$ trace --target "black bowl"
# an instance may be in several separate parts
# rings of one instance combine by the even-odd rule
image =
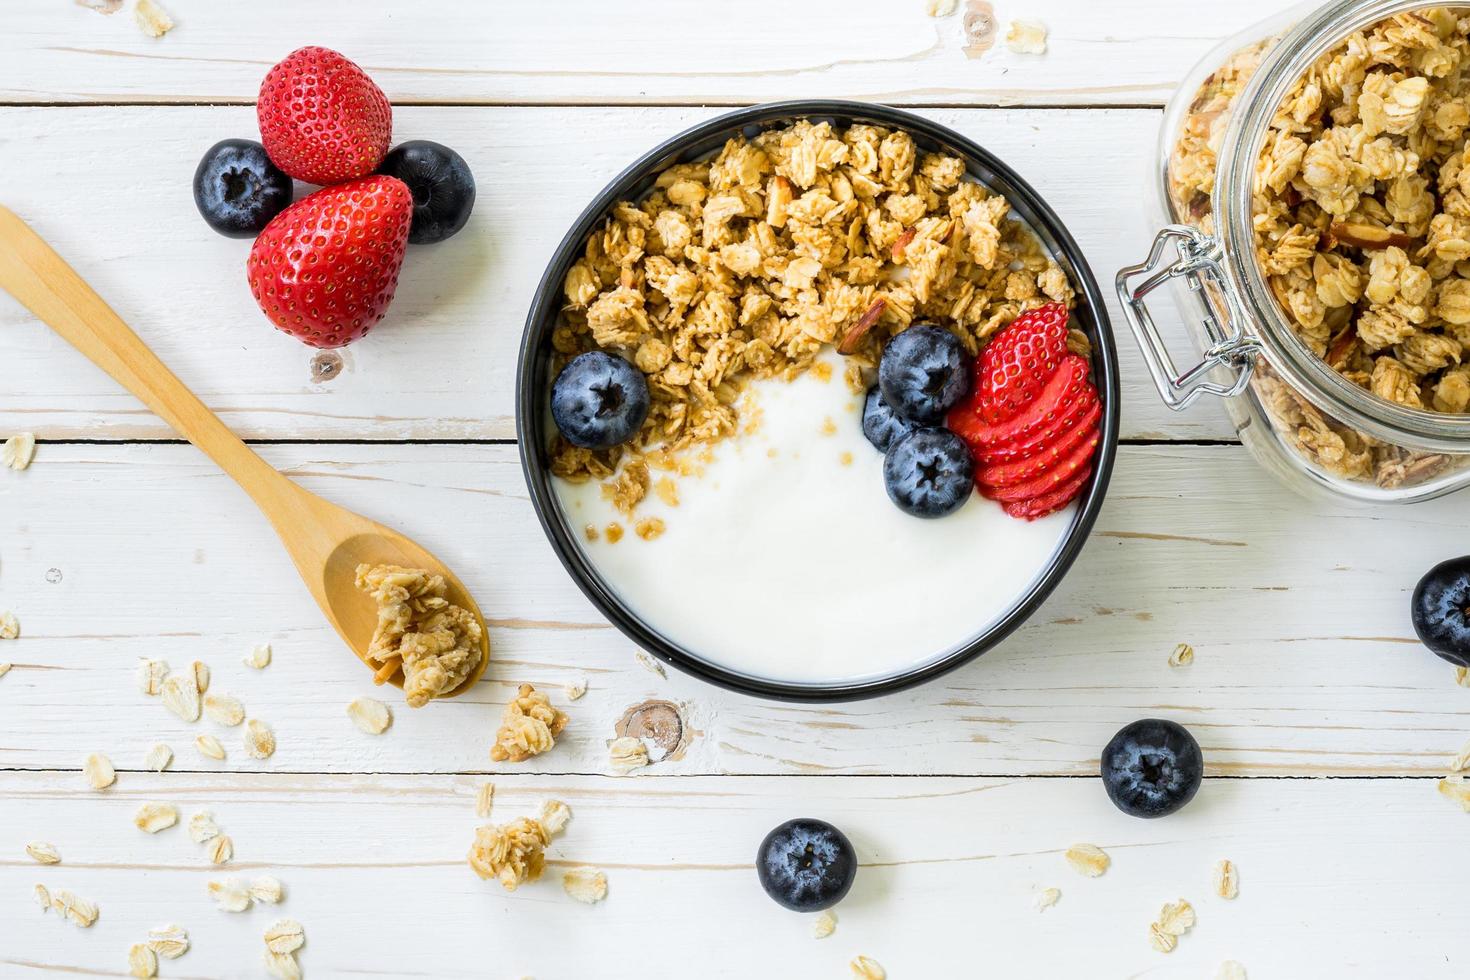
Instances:
[[[971,660],[1006,638],[1040,606],[1074,562],[1093,525],[1106,491],[1116,451],[1120,401],[1117,357],[1103,297],[1079,248],[1057,216],[1025,181],[996,157],[966,137],[922,117],[881,105],[828,100],[804,100],[760,105],[723,114],[664,141],[624,170],[588,205],[560,243],[535,293],[519,353],[516,408],[519,449],[531,500],[556,554],[586,596],[633,643],[666,663],[720,686],[766,698],[811,702],[851,700],[891,693],[926,682]],[[670,166],[707,157],[739,133],[747,137],[803,119],[831,122],[836,128],[865,123],[908,131],[922,150],[942,152],[966,160],[970,175],[1007,198],[1069,275],[1079,294],[1072,322],[1091,338],[1094,375],[1102,400],[1101,438],[1091,483],[1055,556],[1003,618],[944,656],[887,677],[827,684],[787,683],[739,673],[677,645],[626,607],[584,556],[576,529],[568,525],[552,488],[547,457],[550,338],[561,308],[563,281],[570,266],[583,254],[585,240],[618,201],[638,199],[650,189],[657,174]]]

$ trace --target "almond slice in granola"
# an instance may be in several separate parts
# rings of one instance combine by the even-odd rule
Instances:
[[[1065,859],[1075,871],[1088,877],[1098,877],[1106,871],[1110,864],[1110,857],[1100,848],[1095,845],[1083,843],[1075,845],[1065,852]]]
[[[143,943],[136,943],[130,946],[127,958],[129,966],[129,973],[130,977],[147,979],[157,976],[158,962],[156,954],[149,946]]]
[[[272,651],[270,644],[258,644],[253,646],[250,652],[243,660],[245,665],[258,670],[266,667],[271,663]]]
[[[145,758],[144,763],[145,767],[159,773],[163,772],[171,763],[173,759],[173,752],[167,744],[158,743],[152,747]]]
[[[267,904],[279,904],[283,899],[284,892],[282,883],[276,878],[272,876],[261,876],[252,880],[249,887],[250,894],[255,901]]]
[[[115,770],[107,755],[100,753],[93,753],[86,758],[83,770],[87,780],[94,790],[102,790],[112,786],[116,780]]]
[[[1415,244],[1415,239],[1411,236],[1368,224],[1349,222],[1332,222],[1329,229],[1330,239],[1327,245],[1340,244],[1367,250],[1379,250],[1395,247],[1406,249]]]
[[[304,944],[304,930],[300,923],[290,919],[280,919],[273,923],[266,931],[264,935],[265,944],[270,952],[282,955],[289,955],[300,949]]]
[[[580,866],[565,870],[562,880],[564,890],[572,898],[585,904],[594,904],[603,900],[607,894],[607,878],[605,872],[597,868],[586,866]]]
[[[203,704],[204,713],[213,722],[228,727],[233,727],[242,723],[245,718],[245,709],[239,700],[229,695],[223,694],[211,693],[204,696]]]
[[[851,355],[859,349],[865,336],[880,319],[887,306],[887,299],[880,297],[872,303],[863,314],[844,335],[837,347],[838,354]]]
[[[812,935],[814,939],[823,939],[833,935],[837,922],[837,916],[830,910],[824,910],[814,918],[812,926]]]
[[[33,433],[21,433],[14,436],[9,437],[0,448],[0,464],[13,470],[20,471],[27,469],[34,456],[36,441]]]
[[[1237,869],[1233,862],[1227,859],[1221,859],[1214,867],[1213,881],[1216,894],[1223,899],[1232,900],[1238,896],[1239,883]]]
[[[253,758],[261,760],[271,757],[276,750],[276,739],[274,733],[269,726],[257,719],[251,719],[246,723],[245,743],[248,754]]]
[[[52,865],[60,863],[61,859],[59,852],[53,844],[46,842],[33,841],[26,844],[25,849],[26,853],[36,862],[47,865]]]
[[[174,806],[167,804],[150,802],[142,805],[135,814],[134,822],[138,829],[150,834],[154,834],[178,824],[178,812]]]
[[[391,711],[386,704],[372,698],[360,697],[348,704],[347,714],[359,730],[372,735],[382,734],[390,726],[392,719]]]
[[[207,758],[218,761],[224,760],[226,756],[225,750],[219,740],[212,735],[204,734],[197,737],[194,744],[198,752]]]
[[[149,930],[147,944],[158,956],[175,960],[189,950],[189,942],[187,932],[179,925],[170,923],[162,926],[155,927]]]
[[[190,723],[199,721],[201,710],[201,699],[196,677],[192,670],[171,674],[164,680],[161,690],[161,694],[164,705],[180,719]]]
[[[236,877],[207,882],[207,890],[219,909],[229,912],[243,912],[251,906],[252,899],[249,891]]]

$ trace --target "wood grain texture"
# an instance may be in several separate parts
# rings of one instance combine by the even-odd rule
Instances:
[[[81,102],[254,101],[264,71],[298,45],[316,43],[339,49],[368,69],[394,102],[730,104],[816,96],[860,97],[912,103],[1161,104],[1179,79],[1217,42],[1280,10],[1273,0],[1181,6],[1168,0],[1124,0],[1086,5],[1062,0],[1031,0],[1022,8],[999,5],[1001,39],[1010,17],[1040,20],[1051,28],[1045,57],[1013,54],[1000,41],[977,60],[965,56],[966,35],[961,13],[938,21],[925,15],[925,0],[854,0],[834,5],[753,0],[705,17],[681,0],[646,0],[635,7],[584,0],[482,4],[427,0],[408,7],[386,0],[358,0],[345,15],[340,4],[260,0],[245,19],[209,0],[169,0],[178,27],[161,40],[145,38],[127,16],[105,17],[73,5],[16,4],[0,37],[0,99],[8,101]]]
[[[8,174],[3,201],[38,229],[200,397],[244,438],[347,439],[512,438],[515,355],[533,292],[555,247],[588,200],[633,159],[661,140],[718,111],[710,109],[404,108],[397,115],[397,137],[437,139],[461,150],[478,176],[477,212],[453,241],[411,249],[390,317],[369,336],[341,352],[342,371],[330,381],[313,382],[314,351],[272,328],[250,296],[243,271],[249,243],[219,237],[202,224],[189,195],[197,158],[218,138],[255,135],[254,111],[247,107],[133,107],[129,108],[0,109],[0,172]],[[1078,238],[1107,296],[1115,269],[1140,259],[1151,237],[1141,204],[1120,208],[1119,201],[1141,202],[1160,115],[1148,110],[941,110],[926,113],[998,152],[1047,197]],[[31,430],[46,438],[158,438],[171,436],[166,426],[6,297],[0,296],[0,364],[6,364],[6,383],[0,387],[0,430]],[[1123,435],[1130,438],[1226,439],[1233,431],[1218,404],[1177,415],[1161,405],[1116,306],[1112,304],[1124,382]],[[1184,331],[1164,300],[1157,317],[1183,358]],[[96,180],[97,158],[129,160],[113,183]]]
[[[1330,508],[1291,497],[1237,447],[1125,447],[1094,536],[1059,590],[1015,637],[979,660],[917,691],[859,704],[806,707],[749,700],[676,675],[663,680],[636,663],[632,646],[600,618],[558,565],[529,506],[513,446],[266,446],[263,454],[310,489],[368,516],[394,522],[457,569],[490,621],[492,661],[482,684],[454,701],[413,711],[397,704],[394,729],[381,739],[358,734],[344,712],[353,696],[375,693],[361,667],[330,631],[246,497],[188,446],[43,446],[25,473],[0,472],[0,606],[16,610],[24,634],[0,653],[18,666],[0,681],[0,767],[77,769],[88,752],[106,747],[120,768],[136,768],[156,740],[174,745],[180,768],[283,771],[476,772],[490,768],[487,753],[504,701],[521,681],[552,690],[582,678],[590,685],[556,751],[524,765],[530,771],[602,773],[614,722],[628,707],[654,697],[681,703],[694,736],[683,758],[655,770],[685,774],[750,773],[1089,774],[1107,737],[1128,720],[1157,714],[1185,722],[1201,739],[1212,774],[1437,774],[1470,733],[1470,692],[1414,640],[1407,613],[1409,591],[1426,566],[1459,551],[1462,506],[1452,498],[1399,511]],[[139,656],[162,657],[177,667],[199,657],[215,669],[214,683],[278,730],[279,751],[268,764],[245,760],[237,732],[184,724],[134,688],[133,667]],[[224,763],[205,762],[189,746],[200,731],[215,731],[231,754]],[[262,640],[274,643],[276,661],[262,673],[242,666],[240,657]],[[1198,650],[1191,667],[1170,668],[1167,655],[1183,640]]]
[[[1189,808],[1163,821],[1135,820],[1116,813],[1095,780],[887,778],[497,778],[493,821],[536,813],[545,799],[562,798],[574,811],[566,832],[552,843],[547,875],[511,894],[476,878],[463,861],[473,835],[476,777],[123,775],[110,791],[95,794],[74,774],[8,774],[0,787],[0,913],[7,925],[0,974],[25,977],[48,969],[120,975],[127,947],[160,923],[177,922],[188,930],[194,948],[162,970],[164,976],[254,977],[265,926],[282,915],[299,920],[308,938],[300,958],[307,976],[535,977],[540,978],[843,977],[853,955],[871,955],[894,977],[995,976],[1208,978],[1222,959],[1238,960],[1257,978],[1337,975],[1462,977],[1470,962],[1457,909],[1433,898],[1470,873],[1465,814],[1438,796],[1431,780],[1208,780]],[[763,833],[796,813],[826,818],[846,829],[862,862],[832,937],[813,940],[810,917],[782,910],[761,893],[751,862]],[[135,830],[130,816],[145,800],[172,803],[184,817],[207,807],[235,843],[236,862],[212,868],[181,826],[150,836]],[[285,903],[236,914],[217,911],[205,893],[208,880],[274,874],[285,884]],[[36,881],[77,891],[101,907],[97,925],[82,931],[33,905],[29,888]],[[1150,949],[1147,929],[1163,903],[1182,897],[1194,904],[1199,922],[1168,956]],[[563,869],[583,863],[606,869],[609,897],[596,907],[574,903],[559,886]],[[1113,866],[1097,880],[1072,872],[1061,852],[1082,841],[1108,850]],[[1241,894],[1232,902],[1213,895],[1210,869],[1222,857],[1238,865]],[[53,868],[32,864],[21,846],[38,837],[56,844],[64,860]],[[1038,913],[1033,895],[1046,886],[1062,890],[1058,905]],[[402,928],[363,928],[384,918],[386,906],[401,908]]]

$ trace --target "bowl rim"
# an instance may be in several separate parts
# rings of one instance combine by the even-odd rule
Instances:
[[[518,353],[516,377],[516,437],[521,466],[536,516],[561,564],[584,595],[611,624],[638,647],[674,668],[722,688],[769,700],[811,703],[850,701],[896,693],[925,683],[968,663],[1008,638],[1037,610],[1065,576],[1087,542],[1105,497],[1117,451],[1120,408],[1120,385],[1116,347],[1104,298],[1081,249],[1057,215],[1025,179],[989,151],[952,129],[921,116],[881,104],[843,100],[817,99],[765,103],[722,113],[659,142],[614,177],[581,212],[553,252],[531,301]],[[582,254],[587,236],[618,202],[633,197],[636,185],[681,159],[690,148],[723,134],[728,137],[752,127],[768,129],[814,117],[841,117],[846,123],[865,122],[902,130],[940,144],[964,158],[968,169],[984,169],[1010,186],[1003,193],[1034,228],[1053,241],[1092,323],[1093,374],[1102,398],[1101,437],[1090,484],[1072,522],[1046,566],[1001,618],[942,656],[889,675],[826,683],[782,681],[743,673],[706,660],[663,635],[621,602],[595,571],[561,513],[542,454],[543,391],[537,381],[537,364],[560,312],[566,270]]]

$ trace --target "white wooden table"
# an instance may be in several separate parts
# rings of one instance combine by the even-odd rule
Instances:
[[[17,612],[24,634],[0,650],[16,668],[0,680],[0,976],[124,974],[126,948],[165,921],[185,925],[194,945],[164,976],[257,976],[263,927],[280,914],[305,924],[308,976],[843,977],[854,954],[872,955],[896,979],[942,976],[1210,977],[1220,960],[1240,960],[1253,977],[1464,976],[1470,818],[1437,795],[1434,783],[1470,731],[1470,692],[1412,639],[1406,597],[1424,568],[1464,549],[1464,498],[1397,510],[1344,510],[1293,498],[1246,457],[1217,405],[1173,416],[1159,406],[1129,339],[1122,337],[1125,443],[1098,530],[1067,580],[1027,627],[996,651],[920,690],[872,702],[818,707],[763,703],[644,668],[563,574],[531,513],[512,442],[513,354],[532,289],[554,245],[588,198],[643,148],[723,106],[802,96],[857,97],[916,107],[997,151],[1051,199],[1104,281],[1146,249],[1143,202],[1162,102],[1205,50],[1280,6],[1278,0],[1029,0],[999,9],[1050,25],[1048,54],[965,57],[962,16],[930,20],[921,0],[749,1],[697,10],[691,0],[356,3],[166,1],[180,26],[155,42],[130,22],[62,2],[7,5],[0,37],[0,197],[49,238],[181,376],[270,460],[322,495],[406,529],[458,569],[492,620],[493,664],[474,693],[418,712],[400,708],[386,736],[359,734],[343,709],[372,685],[324,624],[265,524],[224,476],[12,301],[0,299],[0,436],[31,429],[43,440],[29,472],[0,471],[0,608]],[[271,329],[253,306],[242,272],[248,244],[213,236],[194,213],[188,182],[200,153],[218,138],[255,135],[252,100],[266,67],[306,42],[336,47],[366,66],[395,103],[395,139],[434,138],[460,150],[479,180],[477,213],[455,242],[411,252],[390,320],[344,353],[340,376],[314,382],[311,351]],[[829,939],[763,897],[750,863],[764,831],[799,814],[831,818],[855,840],[864,867]],[[1156,714],[1186,723],[1204,745],[1209,778],[1185,812],[1151,823],[1117,814],[1095,778],[1098,750],[1122,723]],[[227,761],[207,762],[190,747],[197,733],[133,687],[137,657],[201,661],[279,735],[274,758],[252,762],[226,731]],[[500,821],[561,797],[576,813],[546,878],[509,896],[465,867],[477,787],[489,776]],[[229,875],[277,874],[287,902],[234,916],[214,909],[204,885],[221,876],[180,828],[144,836],[130,817],[148,799],[213,811],[237,845]],[[490,765],[486,752],[505,699],[520,681],[552,690],[583,678],[589,685],[555,751],[518,767]],[[605,746],[620,715],[650,698],[675,702],[692,737],[684,756],[624,778],[610,774]],[[1149,949],[1147,923],[1174,897],[1192,900],[1200,920],[1170,956]],[[99,902],[100,921],[82,931],[33,906],[37,880]],[[609,899],[589,908],[562,893],[559,870],[581,862],[608,870]],[[1113,869],[1094,881],[1068,870],[1061,851],[1084,840],[1111,852]],[[92,792],[79,769],[92,751],[109,753],[121,772],[109,792]],[[1240,867],[1241,897],[1228,903],[1211,895],[1210,866],[1223,857]],[[146,749],[162,740],[178,757],[162,776],[142,771]],[[64,863],[41,868],[23,854],[26,840],[55,842]],[[259,641],[274,645],[273,666],[255,673],[240,658]],[[1063,891],[1057,907],[1037,913],[1031,897],[1047,885]],[[1197,648],[1191,667],[1166,663],[1179,641]]]

